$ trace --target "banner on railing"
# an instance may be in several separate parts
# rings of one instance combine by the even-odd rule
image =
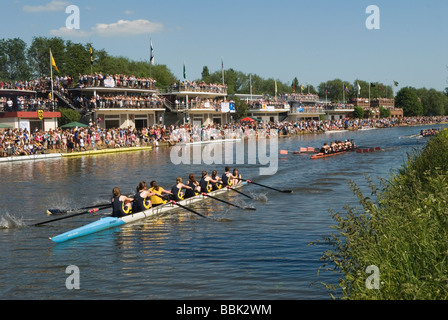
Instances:
[[[222,102],[221,105],[221,112],[224,113],[229,113],[230,111],[230,107],[229,102]]]
[[[105,80],[104,78],[104,87],[110,88],[114,88],[115,87],[115,83],[114,79],[110,78],[106,78]]]
[[[229,104],[230,113],[235,113],[236,111],[235,103],[231,101]]]

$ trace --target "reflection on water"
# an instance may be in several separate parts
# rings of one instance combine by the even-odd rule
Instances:
[[[419,133],[420,126],[338,134],[338,139],[354,139],[358,145],[375,147],[380,145],[381,151],[364,154],[350,153],[326,159],[311,160],[309,155],[289,155],[280,157],[278,173],[273,176],[259,176],[259,167],[245,164],[237,166],[245,177],[272,187],[294,190],[294,194],[284,194],[255,185],[244,186],[241,191],[254,197],[253,201],[236,193],[227,193],[222,199],[243,206],[254,206],[256,211],[242,210],[211,199],[196,204],[191,208],[213,219],[207,219],[181,209],[156,217],[61,244],[54,244],[47,238],[97,220],[106,210],[100,214],[79,216],[35,228],[25,226],[50,219],[45,215],[48,208],[80,208],[110,201],[112,188],[118,185],[124,194],[133,194],[139,181],[156,181],[166,189],[170,189],[178,175],[187,178],[190,172],[199,176],[202,170],[222,172],[224,165],[173,165],[170,160],[170,148],[161,148],[151,151],[7,164],[0,165],[2,199],[0,203],[0,264],[5,271],[0,277],[0,298],[7,299],[329,299],[328,294],[321,286],[309,285],[314,282],[336,282],[334,275],[321,273],[318,277],[319,259],[326,245],[308,246],[310,242],[329,234],[332,221],[328,210],[342,211],[346,203],[357,202],[347,184],[347,180],[353,180],[364,190],[369,190],[364,174],[370,175],[375,182],[378,177],[386,177],[403,164],[407,152],[424,145],[425,139],[399,138]],[[318,147],[337,136],[322,134],[279,139],[279,150],[297,150],[301,147]],[[81,290],[71,291],[65,288],[65,268],[70,265],[79,266],[81,274]]]

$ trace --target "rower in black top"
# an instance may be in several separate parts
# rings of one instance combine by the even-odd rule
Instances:
[[[232,186],[232,180],[236,178],[236,177],[231,174],[230,171],[230,167],[227,166],[226,165],[224,174],[222,176],[222,187],[224,188],[228,186]]]
[[[145,181],[141,181],[137,187],[137,191],[135,195],[134,196],[134,201],[132,207],[132,212],[135,213],[141,212],[150,209],[152,206],[152,202],[148,199],[152,196],[156,194],[154,193],[150,193],[147,189],[147,185]]]
[[[132,211],[131,202],[134,200],[123,195],[121,195],[121,191],[118,187],[114,187],[113,189],[112,208],[113,208],[112,217],[117,217],[117,218],[125,216],[131,213]]]

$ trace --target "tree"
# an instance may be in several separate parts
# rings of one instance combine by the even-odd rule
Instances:
[[[421,101],[423,108],[423,114],[426,116],[435,116],[444,115],[448,106],[448,98],[445,94],[434,89],[421,88],[416,90],[417,94]]]
[[[379,109],[380,114],[380,118],[389,118],[391,115],[391,110],[389,109],[387,109],[382,106],[380,106]]]
[[[207,82],[209,82],[210,73],[208,68],[209,67],[205,66],[203,68],[202,74],[201,72],[202,77],[202,81]]]
[[[60,108],[59,110],[61,113],[61,118],[58,119],[58,123],[59,127],[72,122],[78,122],[81,117],[81,115],[77,112],[71,109],[64,108]]]
[[[404,116],[419,116],[423,115],[423,108],[415,89],[416,88],[406,87],[400,90],[397,94],[395,99],[395,103],[396,107],[403,109]]]
[[[26,43],[22,40],[18,38],[12,39],[4,39],[0,40],[0,78],[7,80],[29,80],[31,74],[31,70],[28,64],[26,56]]]
[[[356,106],[358,107],[354,107],[354,111],[353,114],[354,118],[359,119],[363,119],[364,117],[364,109],[362,107]]]

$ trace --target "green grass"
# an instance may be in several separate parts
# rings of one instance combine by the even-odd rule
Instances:
[[[372,195],[366,197],[352,181],[350,185],[354,193],[359,198],[360,207],[346,207],[346,212],[340,213],[330,212],[336,223],[333,234],[324,239],[332,248],[324,252],[322,258],[324,262],[323,269],[338,273],[340,277],[337,285],[324,284],[335,298],[360,300],[365,299],[398,300],[402,299],[437,300],[448,299],[448,240],[447,236],[448,226],[448,131],[445,130],[436,137],[432,138],[422,150],[408,156],[408,161],[398,173],[381,182],[381,191],[368,178]],[[366,268],[371,265],[379,267],[380,289],[367,289],[365,280],[371,275],[366,273]]]

